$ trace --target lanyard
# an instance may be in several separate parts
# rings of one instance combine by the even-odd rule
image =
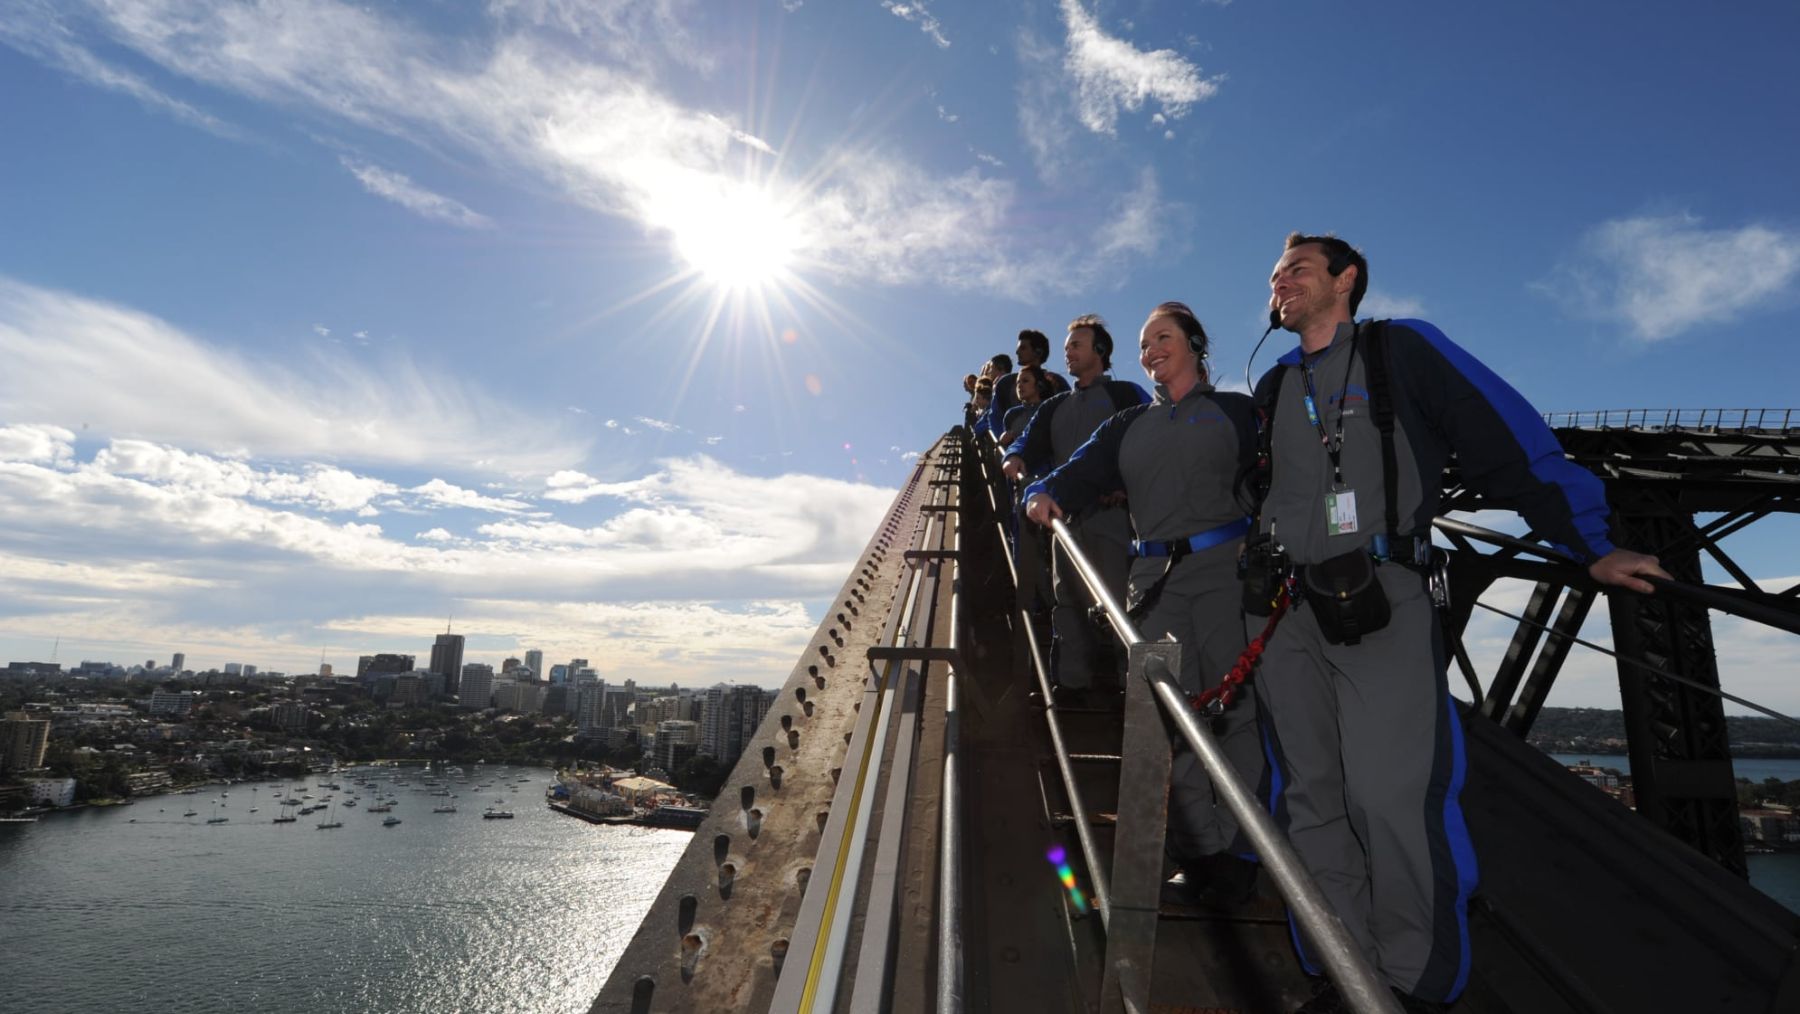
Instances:
[[[1304,405],[1309,420],[1318,433],[1333,468],[1333,488],[1344,487],[1344,482],[1341,469],[1341,451],[1343,443],[1344,417],[1344,400],[1347,394],[1356,351],[1356,337],[1353,333],[1346,364],[1344,381],[1338,399],[1339,411],[1332,435],[1327,435],[1320,414],[1313,382],[1314,363],[1310,362],[1303,365],[1303,382],[1305,389]]]

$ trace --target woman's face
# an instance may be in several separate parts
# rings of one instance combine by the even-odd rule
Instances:
[[[1144,326],[1140,338],[1140,363],[1149,377],[1157,384],[1165,385],[1198,374],[1197,362],[1187,337],[1173,316],[1152,317]]]
[[[1022,404],[1035,404],[1041,399],[1042,395],[1038,388],[1033,372],[1026,371],[1019,374],[1016,384],[1016,392]]]

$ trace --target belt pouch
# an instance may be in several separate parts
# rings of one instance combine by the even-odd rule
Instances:
[[[1243,612],[1253,616],[1264,617],[1271,615],[1281,586],[1286,568],[1285,554],[1277,550],[1272,540],[1265,534],[1248,541],[1240,558],[1240,574],[1243,580],[1242,603]]]
[[[1390,620],[1390,605],[1377,574],[1377,563],[1366,550],[1355,550],[1303,568],[1300,582],[1304,596],[1315,613],[1322,633],[1329,643],[1351,645],[1359,643],[1362,638],[1385,627]]]

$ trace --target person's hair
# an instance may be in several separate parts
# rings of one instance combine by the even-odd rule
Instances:
[[[1035,329],[1022,329],[1017,336],[1020,342],[1028,342],[1033,349],[1040,363],[1047,361],[1049,354],[1049,341],[1047,336],[1042,332]]]
[[[994,387],[994,382],[992,378],[982,377],[977,380],[975,387],[975,393],[979,396],[983,394],[987,394],[991,395]]]
[[[1362,253],[1345,241],[1333,235],[1307,235],[1297,231],[1289,234],[1284,249],[1289,250],[1308,244],[1320,244],[1328,262],[1328,273],[1335,278],[1347,267],[1354,266],[1358,272],[1349,295],[1349,311],[1354,316],[1368,288],[1368,264]]]
[[[1146,320],[1146,325],[1151,320],[1166,317],[1173,319],[1186,337],[1195,354],[1197,367],[1201,372],[1205,372],[1205,362],[1209,354],[1209,338],[1193,311],[1184,303],[1177,301],[1168,301],[1158,305]]]
[[[1012,358],[1008,355],[1003,353],[994,355],[989,361],[991,365],[997,366],[1003,374],[1012,372],[1013,367]]]
[[[1102,316],[1095,314],[1084,314],[1073,319],[1068,325],[1067,331],[1072,332],[1079,328],[1089,328],[1093,333],[1093,344],[1095,350],[1100,356],[1104,370],[1111,370],[1111,354],[1115,344]]]
[[[1039,366],[1027,366],[1020,369],[1020,379],[1029,374],[1033,381],[1040,401],[1050,396],[1051,392],[1049,379],[1046,372]],[[1018,394],[1017,381],[1015,381],[1015,398]],[[1023,403],[1022,396],[1018,402]]]

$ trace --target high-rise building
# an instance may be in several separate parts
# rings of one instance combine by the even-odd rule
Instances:
[[[570,688],[565,684],[554,683],[544,687],[542,699],[542,711],[546,716],[555,717],[565,715],[569,713]]]
[[[23,770],[41,767],[46,753],[51,724],[49,720],[36,718],[26,712],[9,712],[0,723],[0,770]]]
[[[700,735],[698,722],[674,719],[660,722],[656,728],[655,756],[656,764],[666,772],[672,774],[687,760],[693,757],[697,749]]]
[[[283,700],[274,703],[271,707],[271,720],[276,727],[291,733],[305,732],[309,712],[299,701]]]
[[[184,716],[192,713],[194,706],[198,703],[199,693],[192,691],[172,691],[157,689],[152,694],[149,706],[149,714],[153,716]]]
[[[755,734],[772,703],[772,696],[756,686],[719,684],[707,690],[701,722],[700,754],[715,757],[722,766],[728,767],[735,763]]]
[[[226,675],[242,675],[243,669],[243,663],[231,662],[225,664],[222,671]]]
[[[415,656],[408,654],[378,654],[370,656],[359,656],[357,675],[359,679],[370,679],[379,674],[394,674],[410,672],[415,669]]]
[[[550,667],[549,679],[551,683],[560,685],[569,682],[569,671],[566,664],[556,664]]]
[[[437,635],[432,650],[429,671],[446,677],[446,693],[455,695],[460,693],[460,675],[463,669],[464,635],[446,633]],[[492,672],[492,666],[487,669]],[[483,709],[488,705],[482,704]]]
[[[242,668],[242,675],[247,678],[256,675],[258,670],[256,665],[250,664],[245,664]]]
[[[323,678],[331,678],[334,674],[334,669],[331,663],[320,662],[318,675]]]
[[[460,700],[460,708],[467,710],[484,710],[491,706],[495,681],[493,666],[485,664],[471,663],[461,667],[457,694]]]
[[[174,672],[179,673],[185,671],[185,653],[179,652],[175,652],[172,657],[171,668]]]
[[[543,681],[546,677],[543,662],[544,654],[542,650],[536,649],[526,650],[524,664],[532,670],[534,680]]]

